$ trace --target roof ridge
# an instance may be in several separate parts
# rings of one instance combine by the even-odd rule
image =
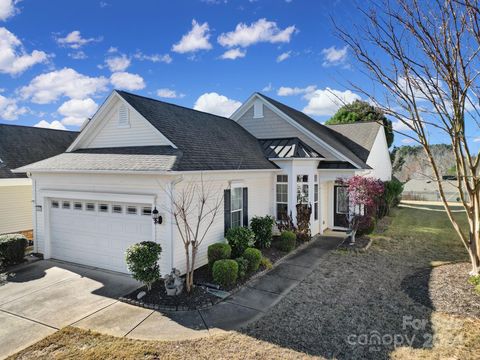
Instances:
[[[233,120],[229,118],[204,111],[194,109],[184,106],[156,99],[145,96],[132,93],[123,90],[119,90],[115,89],[114,91],[118,93],[123,93],[132,96],[145,99],[148,100],[153,101],[172,106],[177,107],[188,110],[194,112],[196,112],[206,114],[220,118],[225,119],[232,121],[234,121]]]
[[[41,127],[37,127],[28,125],[12,124],[10,124],[0,123],[0,126],[13,127],[19,127],[32,129],[36,129],[50,131],[58,131],[74,133],[79,133],[79,131],[69,130],[65,129],[54,129]]]

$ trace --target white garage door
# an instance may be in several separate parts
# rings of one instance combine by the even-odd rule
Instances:
[[[147,204],[138,204],[116,203],[96,201],[61,199],[51,199],[50,225],[51,253],[51,258],[122,272],[128,272],[125,262],[125,251],[131,245],[138,242],[152,240],[152,229],[151,206]]]

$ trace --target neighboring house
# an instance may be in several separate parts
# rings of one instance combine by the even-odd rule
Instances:
[[[18,232],[29,233],[33,229],[32,220],[32,182],[25,173],[13,173],[12,169],[54,156],[65,151],[75,138],[77,133],[73,132],[22,126],[0,124],[0,234]]]
[[[314,210],[311,219],[312,235],[319,234],[325,229],[344,226],[346,202],[344,189],[335,185],[336,178],[362,174],[390,179],[390,162],[383,128],[376,124],[368,124],[328,127],[322,125],[302,113],[257,93],[236,111],[230,119],[115,90],[108,98],[65,153],[16,170],[30,173],[35,187],[36,250],[45,256],[127,273],[124,257],[125,249],[133,243],[150,240],[159,241],[163,250],[160,263],[162,273],[168,273],[172,267],[185,271],[184,247],[171,215],[171,201],[167,192],[177,193],[191,182],[201,179],[224,192],[224,206],[200,248],[197,260],[198,267],[207,263],[207,245],[223,240],[225,232],[229,227],[247,225],[253,216],[295,214],[297,199],[312,204]],[[157,206],[164,221],[159,226],[152,223],[151,212]]]
[[[423,178],[425,179],[411,179],[404,184],[404,188],[402,194],[402,200],[408,200],[433,201],[442,201],[438,189],[437,181]],[[455,179],[450,180],[442,179],[442,185],[447,201],[454,202],[460,201],[460,195],[457,187],[457,183]]]

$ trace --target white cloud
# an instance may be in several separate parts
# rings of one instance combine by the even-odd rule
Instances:
[[[146,55],[139,51],[137,51],[134,55],[133,57],[138,60],[144,61],[145,60],[150,61],[155,63],[159,62],[163,62],[168,64],[172,62],[172,57],[168,54],[156,54]]]
[[[85,52],[80,50],[73,53],[69,53],[68,55],[72,58],[76,60],[82,60],[88,58],[88,57],[85,53]]]
[[[14,6],[20,1],[16,0],[0,0],[0,20],[4,22],[6,20],[20,11]]]
[[[129,90],[139,90],[145,88],[145,83],[143,78],[139,75],[126,72],[116,72],[111,75],[110,81],[115,88]]]
[[[25,114],[29,110],[24,107],[18,107],[16,99],[8,98],[4,96],[0,95],[0,119],[5,120],[15,120],[21,115]]]
[[[61,130],[66,130],[66,128],[62,123],[57,120],[55,120],[50,123],[49,122],[45,120],[41,120],[41,121],[34,125],[33,126],[35,127],[52,129]]]
[[[104,61],[111,72],[119,72],[124,71],[130,66],[131,62],[129,58],[126,55],[122,54],[124,55],[113,57],[108,58]]]
[[[476,139],[475,137],[473,141],[476,142],[480,142],[480,137],[476,137]]]
[[[410,138],[405,138],[400,141],[405,144],[410,144],[415,142],[415,140]]]
[[[210,35],[210,31],[209,26],[207,22],[200,24],[194,19],[192,21],[192,28],[187,34],[183,35],[180,41],[172,46],[172,51],[179,53],[183,53],[194,52],[201,50],[210,50],[212,46],[209,41]]]
[[[234,60],[238,58],[242,58],[246,56],[246,52],[245,50],[243,51],[239,48],[236,48],[228,50],[227,51],[219,57],[222,59],[227,59]]]
[[[404,118],[404,120],[402,121],[398,120],[393,122],[392,125],[393,130],[396,131],[401,131],[399,132],[408,131],[412,129],[407,125],[413,126],[413,121],[409,119]]]
[[[322,64],[324,67],[341,65],[344,64],[347,58],[348,52],[348,46],[343,47],[338,49],[334,46],[331,46],[333,47],[323,49],[321,52],[324,60]]]
[[[308,100],[308,104],[303,110],[306,114],[313,115],[332,115],[342,106],[347,103],[350,103],[356,100],[360,100],[361,97],[349,90],[343,91],[332,89],[328,87],[322,90],[316,90],[305,95],[304,98]]]
[[[227,47],[235,47],[239,46],[243,47],[247,47],[256,43],[262,42],[277,43],[288,43],[290,40],[292,35],[296,30],[295,26],[290,26],[282,30],[277,26],[276,22],[268,21],[264,18],[263,18],[249,25],[242,23],[238,23],[234,31],[223,33],[217,39],[220,45]]]
[[[63,116],[62,124],[78,126],[82,125],[85,120],[90,117],[95,113],[99,106],[90,98],[85,99],[72,99],[65,102],[57,109],[57,112]]]
[[[283,87],[283,86],[278,89],[277,94],[279,96],[290,96],[302,94],[305,94],[313,92],[317,89],[315,85],[310,85],[304,88],[294,87]]]
[[[107,51],[109,53],[113,53],[118,52],[118,48],[112,46],[111,45]]]
[[[98,42],[102,40],[102,37],[94,38],[82,38],[80,31],[76,30],[75,30],[66,35],[65,37],[61,38],[56,38],[57,43],[62,46],[69,47],[73,49],[78,49],[87,44],[91,42]]]
[[[29,54],[23,48],[21,41],[12,33],[2,26],[0,29],[0,73],[6,73],[12,75],[21,73],[36,64],[46,62],[48,58],[47,54],[45,52],[36,50]]]
[[[25,86],[20,89],[20,93],[24,99],[31,98],[34,103],[43,104],[51,103],[61,97],[64,96],[74,99],[82,99],[100,92],[107,90],[108,80],[104,77],[91,77],[81,74],[70,68],[64,68],[62,69],[39,75],[32,79],[29,85]]]
[[[273,90],[273,87],[271,83],[270,83],[261,90],[264,92],[269,92]]]
[[[276,60],[278,63],[283,61],[289,58],[290,58],[291,54],[291,51],[287,51],[289,52],[285,52],[279,55]]]
[[[177,91],[175,90],[170,89],[166,88],[162,88],[157,90],[157,96],[161,98],[182,98],[186,95],[182,93],[177,93]]]
[[[228,98],[215,92],[202,94],[196,101],[194,105],[194,109],[226,117],[228,117],[236,110],[241,106],[241,102]]]

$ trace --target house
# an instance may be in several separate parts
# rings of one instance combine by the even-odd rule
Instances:
[[[65,151],[75,138],[78,133],[68,131],[54,130],[23,126],[0,124],[0,234],[20,232],[31,238],[32,224],[32,181],[28,178],[26,173],[15,173],[11,171],[21,166],[57,155]]]
[[[246,225],[253,216],[273,215],[277,217],[295,210],[296,201],[313,204],[311,223],[312,234],[318,234],[326,229],[344,226],[346,205],[345,189],[335,184],[336,179],[361,174],[390,179],[391,165],[383,128],[375,123],[333,126],[326,127],[298,111],[258,93],[251,96],[229,119],[121,91],[113,91],[65,153],[16,170],[30,173],[34,186],[36,250],[44,256],[126,273],[124,250],[133,243],[150,240],[159,241],[163,250],[160,262],[161,272],[168,273],[172,267],[185,271],[185,258],[183,245],[171,214],[171,197],[200,178],[224,191],[224,206],[202,244],[197,257],[198,267],[207,263],[207,245],[223,240],[225,231],[229,227]],[[158,209],[163,222],[155,225],[150,214],[154,208]]]

